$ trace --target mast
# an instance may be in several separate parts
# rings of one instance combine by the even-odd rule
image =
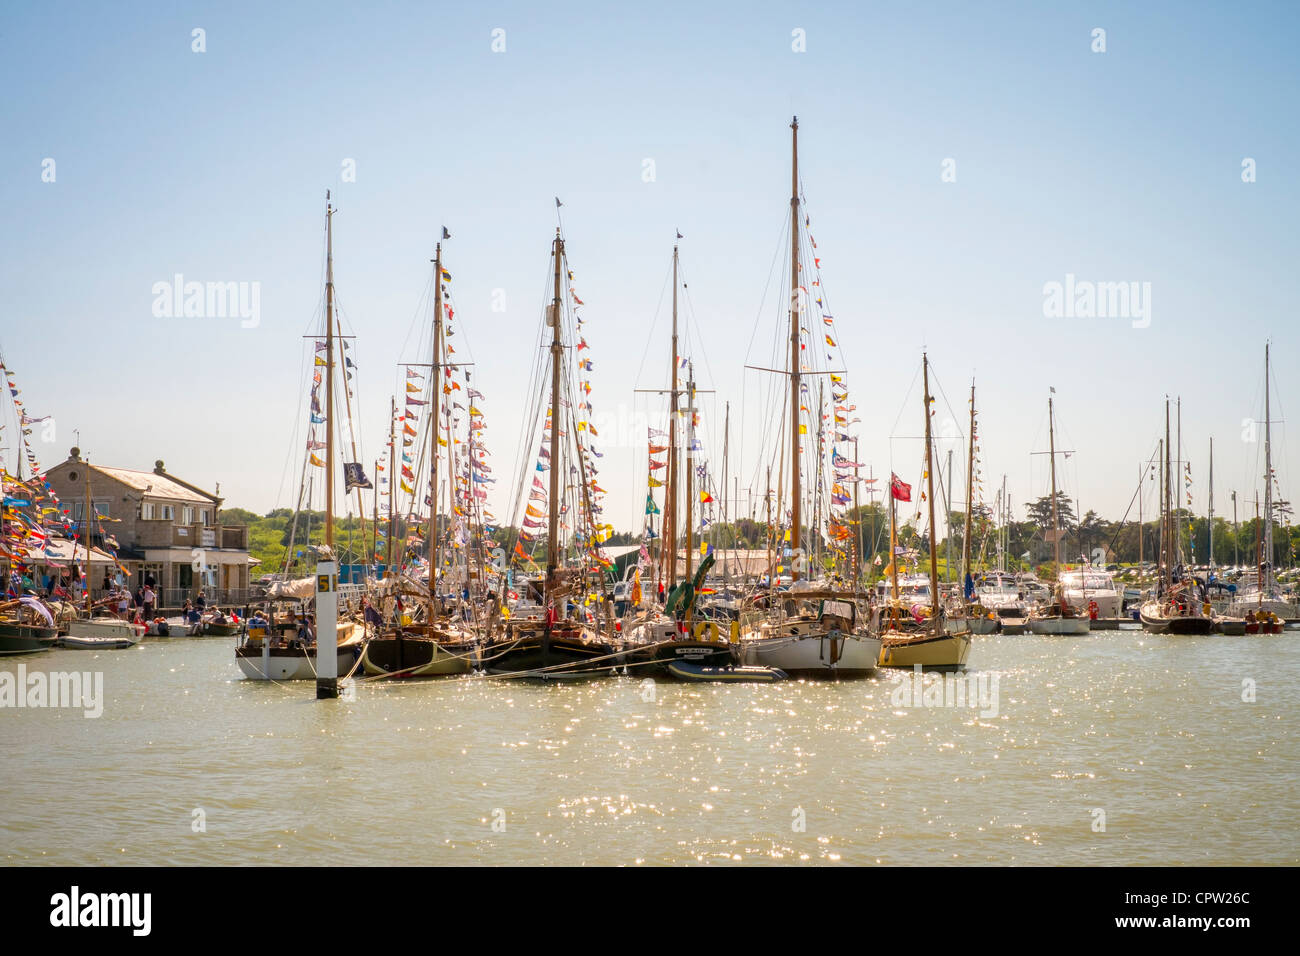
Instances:
[[[678,246],[675,242],[673,253],[673,285],[672,306],[671,369],[668,470],[665,492],[665,512],[663,522],[664,534],[662,544],[667,550],[665,571],[667,579],[666,588],[671,589],[676,583],[678,533],[677,528],[678,472],[677,426],[679,382],[678,323]]]
[[[1263,536],[1264,554],[1263,570],[1267,575],[1267,582],[1262,575],[1258,581],[1259,588],[1272,587],[1274,551],[1273,530],[1273,502],[1272,493],[1273,471],[1271,463],[1271,415],[1270,392],[1270,345],[1266,342],[1265,357],[1265,465],[1264,513],[1265,525]]]
[[[82,540],[85,550],[85,562],[82,571],[85,581],[83,592],[86,613],[88,617],[92,616],[92,607],[90,593],[91,577],[90,572],[91,564],[92,506],[90,466],[87,458],[86,462],[85,503],[83,517],[83,529]]]
[[[326,511],[324,537],[324,544],[332,550],[334,542],[334,437],[335,410],[333,393],[334,381],[334,332],[333,328],[334,306],[334,288],[332,266],[332,206],[330,202],[330,193],[327,189],[327,260],[326,283],[326,325],[327,329],[326,346],[326,489]]]
[[[1211,436],[1209,444],[1209,489],[1208,510],[1209,534],[1207,567],[1212,571],[1214,564],[1214,497],[1213,440]]]
[[[727,489],[728,485],[729,428],[729,400],[725,405],[723,463],[723,469],[721,489],[722,493],[722,526],[728,526],[730,513],[728,505]],[[724,549],[724,577],[729,578],[729,563],[726,556],[731,549]],[[718,540],[715,532],[715,547]]]
[[[693,528],[693,499],[694,457],[695,387],[692,362],[688,367],[687,394],[687,413],[688,417],[686,457],[685,520],[686,547],[685,552],[685,581],[692,580],[692,553],[694,545]],[[690,610],[688,606],[685,619],[689,622]]]
[[[975,386],[972,382],[970,406],[970,426],[968,440],[968,462],[965,525],[962,566],[963,568],[961,586],[965,595],[966,583],[970,575],[971,537],[972,521],[974,452],[976,435],[975,396]]]
[[[1141,568],[1144,563],[1144,530],[1142,510],[1142,501],[1144,490],[1144,483],[1146,479],[1146,465],[1141,465],[1139,472],[1138,507],[1138,532],[1139,554],[1139,574]]]
[[[396,413],[395,396],[390,401],[390,432],[389,499],[388,532],[386,543],[386,577],[393,574],[393,559],[395,532],[395,506],[396,488],[392,478],[397,476],[396,469],[396,435],[395,431]]]
[[[1051,464],[1051,493],[1054,546],[1055,578],[1059,583],[1061,558],[1060,549],[1060,532],[1056,476],[1054,438],[1054,411],[1053,400],[1049,396],[1049,449]]]
[[[561,359],[563,350],[561,334],[562,303],[561,274],[564,245],[558,227],[553,247],[554,269],[554,286],[550,320],[552,328],[552,342],[550,348],[552,363],[550,407],[551,415],[551,432],[549,445],[550,459],[550,472],[548,502],[548,527],[547,570],[545,584],[545,595],[548,601],[554,588],[559,556],[558,539],[558,513],[560,494],[559,434],[561,426],[560,395],[561,385]]]
[[[430,506],[427,552],[429,559],[429,587],[431,599],[436,593],[435,572],[441,565],[440,543],[436,528],[437,517],[439,449],[438,441],[441,430],[442,357],[442,301],[441,297],[442,275],[441,242],[437,242],[435,250],[434,301],[434,317],[431,368],[432,388],[432,413],[429,444],[430,464],[429,500]],[[448,453],[450,461],[451,445],[448,441]]]
[[[1264,561],[1263,545],[1261,535],[1259,500],[1258,492],[1255,494],[1255,508],[1257,539],[1257,585],[1256,589],[1257,599],[1257,608],[1262,608],[1263,593]]]
[[[931,624],[933,633],[936,638],[942,634],[942,624],[940,620],[936,550],[936,540],[933,465],[933,459],[931,439],[931,399],[928,383],[928,356],[923,354],[923,370],[926,454],[926,470],[929,518],[930,583],[931,593]]]
[[[945,493],[945,528],[947,532],[945,543],[945,576],[951,580],[953,566],[952,561],[951,521],[952,507],[951,503],[952,493],[952,449],[949,447],[947,454],[946,480],[942,482]]]
[[[1174,566],[1181,566],[1182,562],[1181,546],[1182,542],[1181,531],[1181,514],[1186,487],[1185,466],[1182,457],[1181,434],[1181,395],[1176,401],[1176,461],[1179,478],[1179,491],[1176,496],[1170,491],[1171,496],[1177,507],[1171,512],[1171,519],[1173,523],[1174,561]]]
[[[896,504],[892,484],[893,476],[891,472],[891,486],[889,494],[891,504],[890,513],[890,545],[891,561],[889,567],[891,572],[892,586],[892,599],[897,602],[899,597],[897,532],[896,525]]]
[[[854,570],[853,587],[856,591],[860,584],[863,540],[862,542],[862,518],[859,491],[861,483],[860,479],[854,482],[854,503],[856,522],[856,533],[854,557]],[[854,440],[854,461],[860,463],[858,447],[858,438],[855,434]]]
[[[1174,449],[1170,444],[1169,419],[1169,399],[1165,398],[1165,488],[1162,503],[1165,511],[1164,522],[1161,526],[1160,566],[1160,581],[1165,593],[1169,592],[1170,577],[1173,567],[1170,563],[1174,550],[1173,536],[1174,518],[1170,508],[1171,491],[1170,486],[1170,459]]]
[[[798,221],[799,211],[798,184],[797,116],[791,122],[792,136],[791,238],[790,307],[790,357],[791,489],[792,497],[791,552],[794,559],[791,563],[792,583],[799,580],[798,560],[802,557],[801,548],[800,425],[800,398],[801,384],[799,306],[798,299],[800,266]]]
[[[379,492],[379,482],[378,478],[379,468],[379,459],[376,459],[374,469],[372,473],[375,477],[375,485],[372,496],[373,500],[373,509],[371,558],[367,563],[377,563],[377,531],[379,520],[378,514]]]

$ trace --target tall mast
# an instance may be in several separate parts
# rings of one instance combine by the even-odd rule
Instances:
[[[435,251],[434,300],[434,314],[431,371],[433,381],[432,410],[429,445],[430,465],[429,501],[430,506],[427,553],[430,561],[429,586],[431,596],[436,593],[435,572],[441,565],[440,544],[436,529],[437,517],[439,449],[438,441],[441,430],[441,400],[443,381],[441,358],[442,354],[442,304],[441,293],[442,277],[441,242],[437,242]],[[452,442],[448,441],[449,461]]]
[[[861,483],[860,479],[854,482],[854,505],[856,521],[856,532],[853,570],[854,568],[853,589],[857,590],[860,585],[863,539],[862,541],[862,518],[859,493]],[[854,461],[860,463],[858,444],[858,438],[856,435],[853,440],[854,444]]]
[[[945,540],[945,574],[950,584],[953,569],[952,556],[951,522],[952,506],[952,449],[948,448],[947,456],[946,479],[941,490],[945,491],[945,528],[947,532]]]
[[[729,445],[729,400],[725,405],[723,464],[723,470],[721,487],[722,493],[722,525],[726,526],[729,522],[730,512],[728,504],[728,467]],[[725,559],[730,548],[724,550],[724,576],[726,576],[729,569],[729,562]],[[715,533],[715,547],[718,540]]]
[[[1139,476],[1138,501],[1138,532],[1139,554],[1139,575],[1141,567],[1144,563],[1144,530],[1142,504],[1147,465],[1140,465]]]
[[[560,485],[559,434],[561,426],[560,396],[561,386],[561,359],[563,350],[561,332],[562,306],[561,273],[564,246],[558,227],[553,246],[554,270],[554,285],[550,321],[553,333],[551,346],[552,370],[550,404],[551,422],[549,449],[550,455],[550,473],[548,501],[548,526],[547,571],[545,586],[548,601],[554,588],[559,556],[558,539],[558,514],[560,494]]]
[[[1214,498],[1213,485],[1214,479],[1213,456],[1213,439],[1211,436],[1209,446],[1209,489],[1208,510],[1209,534],[1207,566],[1212,570],[1214,566]]]
[[[970,413],[970,426],[968,440],[968,456],[967,487],[964,539],[963,543],[962,578],[961,584],[964,595],[967,579],[970,574],[971,538],[973,498],[973,480],[974,452],[976,436],[975,395],[975,386],[973,382],[971,388]]]
[[[931,438],[931,399],[928,383],[928,356],[923,355],[923,369],[926,457],[926,472],[928,497],[931,607],[931,623],[934,636],[938,637],[942,632],[939,609],[934,492],[933,461]]]
[[[375,459],[375,468],[372,472],[375,478],[373,493],[373,509],[371,557],[367,563],[377,563],[378,556],[377,551],[377,531],[379,520],[378,512],[379,492],[379,459]]]
[[[670,409],[669,426],[668,473],[666,478],[663,546],[667,549],[665,570],[667,579],[666,588],[671,589],[676,583],[678,531],[677,522],[678,480],[679,476],[677,434],[679,377],[678,326],[678,246],[675,242],[673,253],[673,280],[672,313]]]
[[[389,499],[388,532],[386,543],[386,561],[387,571],[386,576],[393,575],[393,564],[395,529],[395,510],[396,484],[392,479],[397,476],[396,469],[396,432],[395,428],[396,418],[396,410],[395,397],[390,399],[390,430]],[[430,584],[431,590],[433,586],[432,579]]]
[[[1176,506],[1171,514],[1171,519],[1174,525],[1174,565],[1179,567],[1182,563],[1181,544],[1181,512],[1183,508],[1183,498],[1186,492],[1185,464],[1182,458],[1181,431],[1181,395],[1176,401],[1176,463],[1179,480],[1179,492],[1175,494],[1170,490],[1171,496]]]
[[[324,536],[324,544],[332,550],[334,542],[334,440],[335,410],[333,393],[334,379],[334,290],[332,266],[332,206],[330,202],[330,193],[327,189],[327,261],[326,284],[326,325],[327,329],[326,348],[326,483],[326,512]]]
[[[688,422],[687,426],[685,508],[685,579],[690,582],[692,575],[692,553],[694,545],[693,528],[693,500],[694,456],[695,388],[692,363],[688,368],[687,395],[687,408]],[[686,618],[689,620],[689,607]]]
[[[790,361],[791,485],[792,517],[791,524],[792,582],[799,580],[799,565],[801,556],[800,420],[800,399],[801,385],[799,303],[798,299],[800,266],[798,221],[799,213],[798,180],[797,116],[792,121],[791,253],[790,290]]]
[[[1174,569],[1169,562],[1173,561],[1174,547],[1173,536],[1174,520],[1170,505],[1171,497],[1170,482],[1173,477],[1170,472],[1170,459],[1173,455],[1173,447],[1170,443],[1169,420],[1169,399],[1165,398],[1165,488],[1162,503],[1165,511],[1164,522],[1161,526],[1160,566],[1160,577],[1166,592],[1169,591],[1170,576]]]
[[[1267,576],[1267,581],[1262,576],[1258,582],[1260,588],[1272,586],[1274,552],[1273,531],[1273,501],[1272,494],[1273,472],[1271,464],[1271,415],[1270,392],[1270,346],[1266,342],[1265,361],[1265,458],[1266,462],[1264,498],[1264,516],[1265,524],[1263,536],[1265,558],[1263,564],[1263,568]]]
[[[1054,548],[1055,577],[1059,582],[1061,557],[1060,548],[1060,530],[1057,494],[1054,439],[1054,412],[1053,401],[1049,396],[1049,451],[1051,463],[1051,493],[1053,528]]]

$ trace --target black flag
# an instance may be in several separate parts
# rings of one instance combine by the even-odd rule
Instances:
[[[676,232],[676,238],[679,239],[683,238],[683,236],[678,229]]]
[[[344,463],[345,494],[357,488],[368,489],[374,487],[366,476],[360,463]]]
[[[560,208],[562,205],[561,201],[560,201],[558,197],[559,196],[555,197],[555,203],[557,208]]]
[[[450,238],[450,233],[444,225],[442,228],[442,239],[446,240]]]

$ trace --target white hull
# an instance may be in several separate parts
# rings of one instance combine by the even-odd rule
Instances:
[[[90,619],[75,619],[68,622],[68,637],[77,638],[102,638],[129,639],[133,642],[143,636],[143,628],[126,621],[110,618],[94,618]]]
[[[137,643],[134,638],[124,637],[109,637],[105,636],[95,637],[69,635],[58,639],[58,646],[68,649],[99,650],[116,649],[125,649],[133,646]]]
[[[791,675],[832,676],[866,675],[877,669],[881,647],[879,638],[863,635],[843,636],[834,641],[839,656],[834,665],[830,663],[833,651],[831,638],[819,635],[792,637],[752,638],[741,643],[742,664],[777,668]]]
[[[316,652],[312,651],[309,655],[299,651],[293,656],[271,656],[267,659],[261,655],[237,656],[237,662],[246,679],[283,681],[315,679],[317,675]],[[344,677],[350,672],[356,659],[355,652],[351,648],[338,652],[337,676]]]
[[[911,668],[918,665],[923,668],[953,670],[965,668],[972,641],[970,632],[952,633],[945,632],[940,638],[924,635],[909,636],[905,639],[885,641],[881,650],[880,661],[881,666]]]
[[[1090,632],[1090,620],[1086,617],[1065,618],[1059,617],[1050,617],[1046,618],[1031,618],[1029,622],[1029,629],[1031,633],[1042,635],[1084,635]]]
[[[947,633],[956,633],[967,631],[974,635],[987,635],[997,633],[1000,629],[1000,622],[996,617],[980,616],[978,617],[954,617],[945,619],[944,626]]]

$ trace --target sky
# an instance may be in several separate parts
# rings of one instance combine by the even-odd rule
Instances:
[[[791,115],[800,117],[800,174],[860,423],[860,458],[876,473],[918,477],[921,351],[928,350],[937,383],[936,417],[964,432],[968,388],[976,382],[985,501],[1005,474],[1016,512],[1046,489],[1047,401],[1053,387],[1063,488],[1085,509],[1119,519],[1163,430],[1164,396],[1182,397],[1182,433],[1197,512],[1206,510],[1208,442],[1215,440],[1216,511],[1225,514],[1232,489],[1247,503],[1262,481],[1263,344],[1273,342],[1275,465],[1284,496],[1300,473],[1284,420],[1296,393],[1300,179],[1297,175],[1300,7],[1286,3],[557,4],[10,4],[0,18],[0,210],[0,349],[31,414],[54,417],[34,438],[46,467],[78,442],[94,462],[147,470],[162,458],[170,471],[255,512],[293,504],[302,451],[304,338],[318,326],[323,292],[325,190],[335,199],[335,280],[344,323],[355,339],[362,460],[379,455],[400,362],[419,360],[433,245],[445,225],[463,355],[473,361],[498,474],[512,474],[560,197],[569,261],[585,305],[596,418],[615,425],[600,468],[613,524],[639,531],[645,491],[643,417],[663,414],[638,388],[661,388],[667,377],[667,282],[676,230],[689,294],[681,315],[703,396],[703,442],[719,461],[725,402],[732,403],[731,466],[748,509],[771,451],[758,376],[780,322],[781,246],[788,216]],[[258,283],[259,319],[156,317],[154,287],[179,273],[188,281]],[[1045,286],[1135,281],[1148,308],[1123,318],[1051,313]]]

